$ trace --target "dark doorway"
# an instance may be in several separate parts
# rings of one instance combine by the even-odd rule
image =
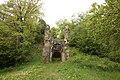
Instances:
[[[59,52],[54,52],[52,55],[52,60],[55,61],[60,61],[61,59],[61,53]]]

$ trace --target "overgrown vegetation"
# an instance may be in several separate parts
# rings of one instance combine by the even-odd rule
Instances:
[[[72,57],[68,62],[72,64],[76,67],[79,68],[79,67],[86,68],[94,69],[98,70],[107,71],[116,71],[120,72],[120,63],[117,63],[112,61],[111,62],[109,58],[101,58],[95,55],[93,56],[94,55],[85,54],[81,52],[79,52],[79,49],[73,48],[71,48],[70,55]]]
[[[69,41],[70,51],[70,58],[68,61],[64,62],[53,62],[46,64],[43,63],[42,50],[43,46],[39,44],[43,44],[44,30],[46,25],[45,21],[41,18],[40,18],[43,14],[41,11],[42,7],[42,3],[38,0],[8,0],[5,4],[1,4],[0,7],[0,70],[0,80],[55,80],[114,80],[120,80],[120,75],[119,77],[120,71],[120,37],[119,39],[120,33],[120,1],[116,0],[106,0],[105,4],[99,5],[97,3],[93,3],[92,8],[87,12],[83,14],[79,14],[72,17],[71,21],[67,21],[66,19],[60,20],[56,23],[59,27],[57,28],[52,28],[51,30],[52,38],[59,39],[63,39],[64,37],[64,27],[67,23],[68,24],[70,31]],[[16,66],[21,63],[22,65]],[[15,67],[11,67],[9,66],[13,66],[16,65]],[[29,62],[25,64],[24,63],[24,62]],[[27,61],[32,61],[30,62]],[[8,68],[5,67],[10,67]]]
[[[78,48],[80,52],[84,53],[85,54],[96,55],[100,57],[106,57],[113,61],[118,62],[120,62],[120,37],[119,39],[120,33],[120,6],[120,1],[116,0],[105,0],[105,3],[100,5],[96,4],[98,3],[93,3],[91,9],[85,13],[79,14],[77,16],[75,15],[74,14],[70,22],[65,19],[61,20],[57,22],[57,25],[59,25],[58,32],[61,32],[60,38],[63,39],[64,29],[64,25],[67,24],[68,24],[69,28],[70,28],[69,45],[72,47]]]
[[[1,70],[0,71],[0,79],[3,80],[11,79],[14,80],[97,80],[111,80],[116,79],[114,80],[119,80],[120,78],[119,73],[120,75],[120,64],[118,63],[113,62],[108,59],[104,58],[100,58],[96,56],[92,56],[83,54],[78,51],[78,50],[71,48],[71,57],[74,53],[74,57],[72,57],[67,61],[65,62],[53,62],[46,64],[43,63],[41,56],[41,49],[36,53],[39,53],[35,55],[32,61],[32,62],[27,63],[16,67],[12,67]]]
[[[40,0],[8,0],[5,4],[1,4],[0,7],[0,68],[8,67],[14,65],[28,61],[30,61],[30,58],[33,53],[32,52],[33,49],[32,49],[35,44],[39,44],[43,41],[44,29],[45,25],[46,25],[44,20],[39,18],[41,17],[43,13],[41,12],[42,2],[41,4]]]

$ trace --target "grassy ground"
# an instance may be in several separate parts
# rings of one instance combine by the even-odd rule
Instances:
[[[78,56],[76,58],[76,56],[72,58],[68,61],[64,62],[54,62],[46,64],[43,64],[40,60],[40,59],[35,60],[32,62],[20,65],[20,66],[8,68],[6,69],[0,70],[0,80],[120,80],[120,73],[119,68],[120,68],[118,63],[114,63],[109,61],[105,59],[99,59],[98,57],[94,57],[88,56],[80,55]],[[110,65],[106,64],[106,68],[104,63],[107,63],[112,63],[112,68]],[[113,68],[116,67],[117,65],[117,69],[115,69]],[[89,60],[89,64],[88,62]],[[101,62],[102,61],[104,62]],[[103,65],[104,64],[104,67]],[[97,65],[99,66],[96,66]],[[100,66],[101,65],[103,66]]]

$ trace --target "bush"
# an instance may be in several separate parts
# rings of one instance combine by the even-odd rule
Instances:
[[[77,55],[79,53],[79,49],[78,49],[74,47],[72,48],[70,48],[70,55],[71,57]]]
[[[79,68],[80,67],[85,68],[89,68],[101,70],[106,71],[120,71],[120,64],[118,63],[113,62],[106,58],[100,58],[96,56],[91,55],[93,56],[89,55],[84,55],[83,53],[79,53],[81,54],[77,55],[70,60],[71,63],[72,61],[72,64],[77,66]]]
[[[15,64],[15,58],[9,54],[0,54],[0,69],[4,69],[2,68],[7,67],[11,66]]]
[[[105,45],[104,47],[103,44],[98,43],[93,40],[90,38],[85,37],[87,38],[82,38],[82,40],[78,38],[74,39],[75,40],[73,41],[71,39],[70,42],[70,46],[73,47],[78,48],[80,52],[82,52],[86,54],[94,55],[101,56],[105,56],[105,55],[108,51],[108,50]],[[77,40],[79,41],[75,41],[76,40]],[[71,43],[72,42],[74,43]]]
[[[11,48],[4,46],[0,46],[1,47],[2,47],[0,51],[0,69],[4,69],[2,68],[13,66],[24,63],[25,62],[27,62],[31,60],[31,55],[32,57],[31,53],[30,55],[31,49],[27,47],[28,48],[20,48],[18,52],[18,50],[16,50],[15,46],[13,49],[11,46]]]
[[[85,39],[84,41],[80,46],[79,50],[83,52],[84,53],[88,54],[95,55],[99,56],[104,54],[106,51],[105,47],[101,44],[96,43],[96,42],[89,38]]]
[[[107,56],[109,59],[110,57],[110,60],[117,62],[119,62],[120,64],[120,50],[116,51],[114,51],[109,53]]]

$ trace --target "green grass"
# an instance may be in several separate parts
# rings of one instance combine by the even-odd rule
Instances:
[[[120,64],[112,62],[107,59],[103,58],[99,58],[95,56],[84,55],[80,54],[80,55],[73,57],[67,61],[65,62],[54,62],[46,64],[44,64],[41,61],[40,57],[36,57],[33,62],[28,62],[30,63],[23,64],[19,66],[7,68],[2,70],[0,70],[0,80],[120,80],[120,73],[119,68],[120,70]],[[117,69],[114,68],[116,67]]]

